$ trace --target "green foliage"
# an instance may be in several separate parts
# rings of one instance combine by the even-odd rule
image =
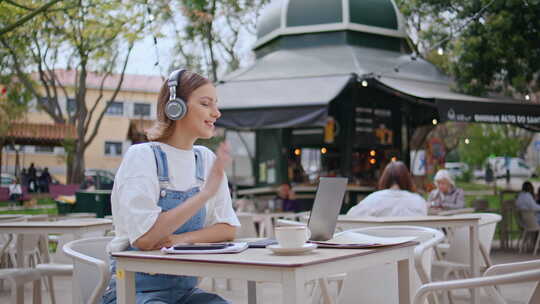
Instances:
[[[508,125],[474,124],[472,124],[467,131],[466,137],[470,139],[470,143],[466,144],[462,140],[458,148],[461,159],[468,164],[473,165],[481,166],[486,158],[491,155],[517,157],[524,148],[530,141],[529,137],[530,133],[520,128]]]
[[[407,20],[407,25],[416,46],[420,53],[456,78],[459,90],[473,94],[481,95],[491,90],[495,89],[508,95],[529,93],[540,89],[540,78],[538,74],[540,67],[540,1],[534,0],[479,0],[475,1],[463,0],[398,0],[396,1]],[[445,55],[441,56],[433,53],[438,46],[445,48]]]
[[[255,32],[255,28],[261,8],[271,0],[183,0],[178,2],[179,8],[171,10],[181,12],[183,21],[187,20],[183,27],[177,30],[175,51],[179,56],[171,65],[175,67],[183,66],[193,69],[207,75],[211,75],[212,80],[217,80],[219,74],[230,72],[239,68],[243,58],[249,58],[250,53],[243,53],[242,46],[248,39],[253,39]],[[171,19],[178,19],[181,17],[173,15]]]
[[[207,147],[213,151],[216,151],[220,143],[224,141],[225,139],[225,137],[221,136],[215,136],[209,139],[198,139],[195,144],[198,145],[206,146]]]

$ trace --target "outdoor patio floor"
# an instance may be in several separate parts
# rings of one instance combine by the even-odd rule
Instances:
[[[236,281],[232,281],[232,291],[225,291],[225,280],[218,280],[218,293],[233,303],[243,304],[247,303],[246,282]],[[502,287],[503,294],[506,299],[511,299],[507,303],[524,303],[524,299],[529,293],[534,283],[527,284],[523,284],[507,285]],[[55,288],[56,302],[59,304],[67,304],[72,303],[71,294],[72,283],[70,277],[55,277]],[[494,248],[492,252],[492,259],[495,264],[520,261],[531,260],[536,258],[530,253],[524,254],[519,254],[515,252],[501,251]],[[263,303],[281,303],[281,288],[279,284],[267,283],[260,285],[263,289]],[[470,303],[466,298],[468,291],[457,291],[456,298],[455,304]],[[9,303],[9,292],[7,284],[4,284],[4,290],[0,291],[0,303]],[[31,288],[31,284],[27,284],[25,291],[25,303],[31,303],[32,293]],[[211,285],[211,280],[205,279],[201,284],[202,289],[209,289]],[[47,291],[43,290],[43,304],[50,303]],[[492,303],[485,296],[481,296],[480,304],[485,304]]]

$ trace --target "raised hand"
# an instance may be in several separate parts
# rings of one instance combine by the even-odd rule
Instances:
[[[230,149],[228,144],[226,142],[222,142],[218,148],[216,152],[216,158],[211,169],[204,187],[201,192],[209,198],[215,195],[222,181],[224,174],[224,170],[227,165],[231,163]]]

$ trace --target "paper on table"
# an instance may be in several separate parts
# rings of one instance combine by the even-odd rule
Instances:
[[[248,242],[239,242],[237,243],[231,243],[234,245],[219,249],[194,250],[177,250],[172,247],[163,247],[161,250],[162,252],[172,254],[204,254],[227,253],[238,253],[243,251],[248,248]]]
[[[348,231],[345,231],[340,233],[335,234],[333,238],[329,240],[325,241],[311,241],[315,243],[322,245],[326,245],[340,247],[352,247],[356,248],[371,247],[387,246],[400,244],[417,239],[413,236],[409,237],[378,237],[360,233]]]

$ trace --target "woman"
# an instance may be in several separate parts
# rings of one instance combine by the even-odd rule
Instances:
[[[534,197],[534,188],[531,182],[525,181],[522,185],[522,191],[518,195],[516,201],[516,206],[518,210],[527,211],[535,211],[536,213],[538,223],[540,224],[540,206],[535,202]]]
[[[181,243],[218,242],[233,240],[239,222],[232,208],[224,167],[230,162],[229,149],[226,144],[220,145],[215,155],[207,148],[193,145],[198,138],[210,139],[214,133],[214,123],[221,116],[217,106],[216,88],[205,78],[190,71],[178,70],[173,72],[161,89],[158,99],[156,125],[146,133],[151,142],[131,146],[125,156],[115,178],[111,202],[116,235],[109,245],[109,251],[130,250],[152,250]],[[228,303],[220,296],[197,289],[197,277],[136,273],[136,303]],[[111,268],[113,276],[103,299],[103,303],[116,303],[115,261],[111,261]]]
[[[436,185],[436,189],[432,190],[429,196],[427,201],[430,202],[431,206],[446,209],[460,209],[465,207],[464,193],[462,189],[456,187],[454,182],[447,169],[441,169],[435,174],[434,180]]]
[[[382,176],[380,177],[378,187],[380,190],[369,195],[354,207],[350,209],[347,215],[356,216],[376,216],[380,217],[389,216],[418,216],[427,215],[427,210],[426,201],[419,195],[415,193],[416,189],[411,176],[407,168],[403,162],[399,161],[395,161],[388,164],[384,170]]]

